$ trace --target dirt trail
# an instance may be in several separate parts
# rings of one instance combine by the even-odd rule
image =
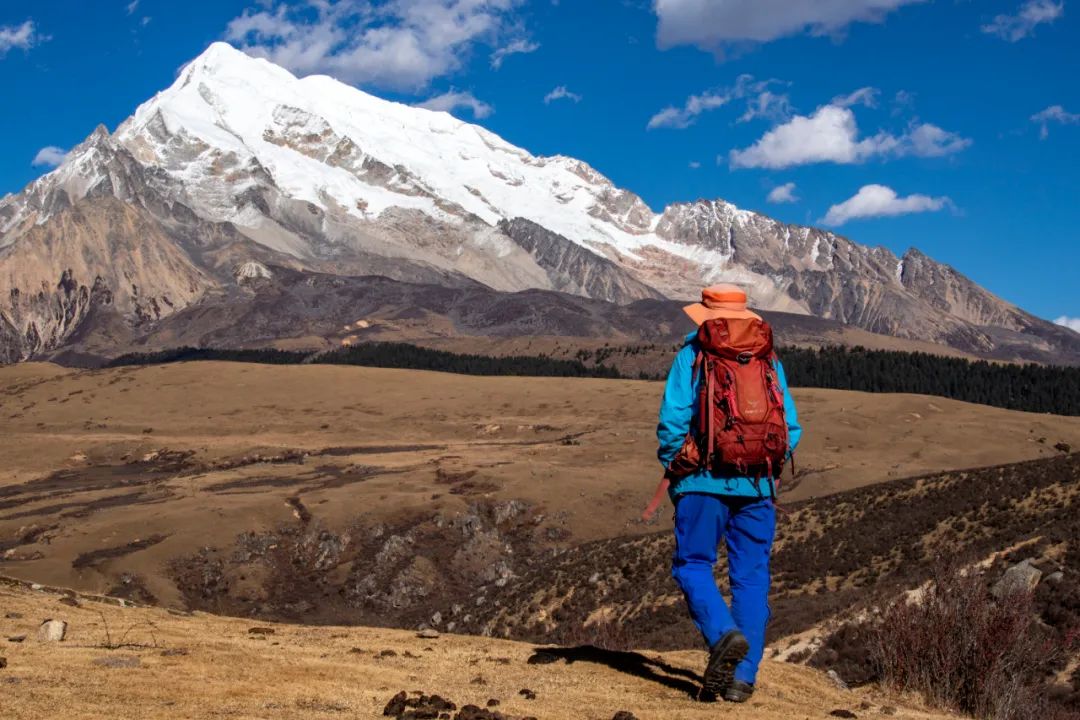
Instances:
[[[692,699],[704,653],[615,653],[586,648],[545,650],[536,664],[537,645],[453,635],[424,640],[410,632],[351,627],[313,627],[260,624],[202,614],[182,616],[159,609],[124,607],[81,599],[73,600],[61,595],[0,582],[0,655],[8,661],[0,670],[4,716],[13,720],[36,720],[44,716],[77,719],[252,718],[283,717],[301,719],[381,717],[388,702],[400,691],[437,694],[462,707],[468,703],[484,708],[491,699],[500,701],[493,709],[515,718],[609,720],[619,711],[629,711],[641,720],[735,717],[746,720],[828,717],[833,710],[846,710],[860,717],[893,717],[902,720],[943,720],[947,715],[931,713],[913,702],[868,689],[841,692],[819,671],[778,662],[765,661],[755,698],[746,706],[704,703]],[[34,634],[46,617],[69,622],[67,638],[59,643],[41,643]],[[23,642],[8,642],[7,637],[28,635]]]

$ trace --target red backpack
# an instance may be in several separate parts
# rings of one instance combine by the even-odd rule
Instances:
[[[708,470],[720,477],[746,477],[767,481],[770,495],[775,498],[776,480],[780,475],[788,454],[788,434],[784,411],[784,401],[777,375],[772,329],[763,319],[718,319],[705,321],[699,328],[697,339],[700,350],[694,362],[694,379],[700,377],[700,390],[695,424],[691,426],[682,446],[668,467],[656,497],[646,513],[654,512],[669,484],[701,470]]]

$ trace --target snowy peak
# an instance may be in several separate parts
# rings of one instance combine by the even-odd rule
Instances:
[[[202,185],[202,195],[213,195],[221,166],[264,168],[276,185],[290,196],[326,209],[339,208],[359,219],[372,219],[390,207],[413,208],[443,221],[472,216],[492,225],[503,219],[526,217],[582,244],[603,243],[631,252],[641,244],[636,237],[650,230],[654,215],[636,195],[616,189],[608,179],[583,162],[566,157],[538,158],[480,127],[437,112],[386,101],[321,75],[299,79],[271,64],[217,42],[185,68],[172,87],[139,108],[117,132],[117,139],[142,161],[162,165],[189,185]],[[246,220],[213,203],[195,202],[208,217],[242,223]]]
[[[478,283],[503,292],[541,287],[623,304],[651,297],[694,298],[705,283],[736,282],[748,287],[755,307],[820,316],[884,333],[943,342],[983,351],[1004,335],[984,329],[989,326],[1014,334],[1038,331],[1042,345],[1055,329],[993,296],[951,268],[911,250],[901,260],[884,248],[869,248],[824,230],[787,224],[718,199],[673,204],[659,213],[584,161],[562,155],[536,156],[477,125],[437,112],[384,100],[321,75],[300,78],[266,61],[217,42],[182,70],[171,86],[144,103],[111,135],[100,125],[56,169],[0,203],[0,319],[42,341],[29,343],[32,353],[63,340],[73,327],[57,325],[46,310],[15,323],[10,297],[24,296],[72,267],[40,267],[33,278],[12,269],[12,258],[34,256],[42,239],[88,237],[82,254],[53,254],[53,258],[80,258],[72,281],[91,288],[105,282],[117,308],[137,308],[133,322],[155,321],[199,299],[202,293],[242,286],[257,293],[281,280],[271,267],[333,275],[382,275],[395,280],[462,286]],[[122,244],[138,257],[144,282],[134,287],[115,272],[116,258],[105,250]],[[93,217],[101,232],[87,235],[70,225]],[[147,283],[170,286],[160,297],[146,298]],[[139,246],[152,233],[154,252]]]

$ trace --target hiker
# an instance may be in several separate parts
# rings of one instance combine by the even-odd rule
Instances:
[[[780,472],[800,440],[801,430],[782,366],[773,351],[772,329],[760,316],[747,309],[747,293],[735,285],[719,285],[703,289],[701,302],[683,308],[699,329],[687,337],[668,374],[657,430],[659,459],[666,471],[662,485],[675,504],[675,548],[672,574],[685,596],[691,616],[710,650],[702,689],[731,702],[746,702],[752,695],[770,613],[768,598],[770,582],[769,562],[775,527],[775,500]],[[720,540],[726,541],[732,602],[729,610],[712,575]],[[653,507],[663,501],[659,489]]]

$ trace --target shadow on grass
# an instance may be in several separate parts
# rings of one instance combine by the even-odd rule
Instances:
[[[698,673],[669,664],[658,658],[650,658],[637,652],[609,650],[590,645],[584,645],[573,647],[550,647],[536,648],[533,655],[528,659],[529,664],[546,664],[564,659],[568,665],[577,662],[586,662],[604,665],[616,671],[637,677],[687,694],[691,699],[708,701],[714,699],[701,695],[701,677]]]

